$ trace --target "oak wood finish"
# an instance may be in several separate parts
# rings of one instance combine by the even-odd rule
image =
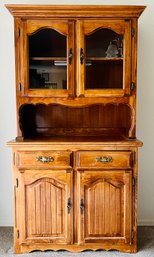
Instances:
[[[95,105],[80,107],[72,107],[56,105],[48,105],[48,106],[40,104],[35,105],[30,104],[26,105],[22,105],[19,110],[20,118],[19,124],[24,138],[33,138],[39,136],[58,136],[75,135],[79,136],[84,135],[95,135],[109,133],[110,128],[112,134],[119,134],[123,133],[127,137],[131,126],[131,110],[128,105],[119,104],[119,105],[112,104],[102,105]],[[31,119],[31,123],[28,123],[29,119]]]
[[[132,153],[128,151],[128,152],[109,151],[82,151],[84,152],[80,151],[77,154],[77,167],[86,168],[90,167],[91,169],[94,168],[94,169],[99,168],[119,168],[117,169],[124,168],[131,168],[132,164]]]
[[[15,227],[14,234],[15,252],[18,253],[28,252],[34,250],[63,249],[75,252],[82,251],[86,249],[107,249],[115,249],[126,252],[136,252],[137,202],[137,148],[143,144],[138,141],[128,141],[115,138],[112,142],[105,139],[98,143],[95,139],[93,143],[91,138],[86,142],[79,140],[75,143],[71,138],[70,142],[61,139],[58,144],[55,137],[55,141],[48,142],[36,140],[37,141],[26,141],[22,142],[12,141],[7,144],[12,147],[13,153],[13,159],[15,203]],[[57,153],[61,151],[61,159],[64,159],[62,153],[67,153],[67,148],[72,149],[73,154],[71,163],[71,167],[66,166],[66,170],[61,166],[48,168],[46,163],[42,163],[41,167],[28,166],[18,167],[18,153],[30,155],[30,151],[34,162],[38,149],[43,153],[51,152]],[[115,160],[115,165],[113,160],[113,167],[109,167],[108,163],[94,167],[86,165],[82,167],[78,163],[79,155],[86,153],[95,157],[99,153],[112,156]],[[49,215],[51,211],[54,212],[55,221],[60,230],[63,220],[65,225],[69,223],[72,227],[68,227],[68,233],[65,229],[65,236],[60,234],[52,235],[52,225],[55,232],[55,225]],[[60,216],[56,218],[55,208],[65,209],[65,218]],[[46,215],[42,222],[44,232],[40,236],[40,226],[39,219],[40,215]],[[71,206],[70,213],[67,212],[68,198],[71,197]],[[80,210],[81,199],[84,199],[84,211],[82,214]],[[98,211],[98,201],[102,201],[99,207],[100,216],[98,220],[95,219]],[[95,197],[95,205],[89,205],[91,202],[88,197]],[[70,190],[67,196],[63,190],[68,185]],[[64,194],[63,203],[66,206],[59,205],[61,200],[62,194]],[[67,239],[66,236],[69,232],[70,243],[66,244]],[[102,225],[101,230],[97,232],[99,221]],[[93,234],[88,234],[89,229],[94,229]],[[112,216],[113,208],[117,216]],[[95,216],[87,216],[90,211]],[[105,215],[107,218],[101,217],[106,209]],[[38,219],[35,221],[35,215],[36,210]],[[66,178],[72,184],[66,184]],[[39,210],[40,203],[44,206]],[[115,166],[119,161],[119,166]],[[56,208],[54,204],[59,204]],[[112,210],[109,215],[109,209]],[[19,230],[19,239],[17,236]],[[51,206],[50,211],[48,205]],[[103,231],[103,223],[105,227]],[[83,157],[82,162],[85,162]],[[59,202],[56,197],[59,197]],[[110,208],[108,207],[110,201]],[[27,225],[25,226],[24,220]],[[40,199],[40,193],[42,198]]]
[[[25,152],[20,151],[16,154],[15,159],[16,157],[16,164],[19,170],[20,169],[43,169],[47,169],[59,167],[66,168],[71,168],[72,164],[71,163],[71,152],[69,151],[55,151],[57,152],[51,151],[30,151]]]
[[[43,17],[47,18],[52,17],[85,17],[90,18],[94,16],[95,17],[100,17],[121,18],[127,18],[125,17],[134,18],[138,18],[144,10],[146,6],[133,6],[127,5],[123,6],[111,5],[93,5],[89,6],[85,5],[49,5],[18,5],[8,4],[4,6],[6,6],[14,17],[37,17],[41,18]]]
[[[78,212],[79,214],[80,225],[79,226],[79,236],[78,240],[80,244],[86,244],[91,243],[91,244],[108,242],[113,240],[117,240],[127,244],[131,243],[132,239],[131,237],[132,217],[131,211],[132,195],[132,184],[131,186],[132,176],[131,171],[108,171],[104,170],[100,171],[89,171],[85,170],[84,172],[78,172],[78,181],[77,181],[79,189],[78,192],[79,193],[78,198],[83,204],[83,211]],[[81,209],[81,203],[80,206]]]
[[[7,144],[12,148],[13,156],[14,213],[14,253],[24,253],[36,250],[67,250],[73,252],[80,252],[88,249],[95,250],[101,249],[108,250],[116,250],[133,253],[137,251],[137,202],[138,168],[138,147],[142,147],[142,142],[136,139],[136,95],[137,85],[136,81],[137,59],[137,37],[138,19],[146,6],[95,6],[20,5],[5,5],[14,17],[17,112],[17,138]],[[48,63],[53,66],[57,60],[67,66],[67,80],[66,87],[62,89],[41,88],[37,85],[33,89],[30,85],[29,70],[32,63],[36,63],[37,69],[40,64]],[[41,56],[41,49],[37,52],[30,50],[29,38],[45,29],[55,32],[66,37],[66,55],[54,55],[47,52]],[[110,42],[104,43],[103,54],[89,54],[87,49],[87,38],[101,30],[105,30],[104,37],[106,41],[109,30],[118,38],[122,38],[122,53],[114,57],[106,57],[106,48]],[[98,35],[92,38],[92,46],[100,39]],[[104,80],[100,80],[101,74]]]

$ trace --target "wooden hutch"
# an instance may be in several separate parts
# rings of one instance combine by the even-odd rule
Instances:
[[[23,253],[35,250],[55,250],[62,249],[74,252],[78,252],[88,249],[94,250],[101,249],[112,250],[116,249],[125,252],[136,252],[137,248],[137,185],[138,147],[142,146],[142,142],[136,139],[136,94],[137,84],[136,80],[137,62],[137,26],[138,18],[146,6],[94,6],[10,5],[5,5],[14,17],[16,77],[17,115],[17,138],[7,144],[12,147],[13,155],[14,214],[14,253]]]

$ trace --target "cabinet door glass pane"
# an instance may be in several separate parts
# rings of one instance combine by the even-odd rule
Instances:
[[[123,36],[118,34],[110,29],[98,29],[91,34],[86,36],[85,39],[86,58],[85,63],[86,67],[85,76],[85,89],[123,89]]]
[[[63,35],[56,31],[52,29],[42,29],[35,34],[28,36],[29,44],[29,89],[67,89],[67,38]]]

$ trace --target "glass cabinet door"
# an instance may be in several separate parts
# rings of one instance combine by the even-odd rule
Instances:
[[[69,96],[73,95],[74,85],[73,75],[74,63],[74,47],[73,22],[63,21],[38,21],[34,21],[26,22],[23,29],[24,33],[23,37],[24,43],[23,55],[24,55],[22,68],[24,66],[22,74],[24,74],[23,81],[24,86],[23,93],[25,95],[36,97],[38,96],[61,97]]]
[[[79,42],[78,49],[79,68],[78,70],[79,86],[77,91],[79,96],[87,96],[91,97],[100,96],[122,96],[130,93],[130,78],[131,70],[130,61],[131,59],[130,54],[131,40],[130,25],[130,21],[121,21],[123,20],[116,21],[111,20],[111,21],[106,20],[104,21],[82,21],[78,23],[79,38],[78,41]]]

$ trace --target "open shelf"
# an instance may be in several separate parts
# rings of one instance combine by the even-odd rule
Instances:
[[[20,129],[21,129],[23,138],[38,138],[63,136],[67,137],[78,136],[85,136],[83,137],[92,136],[120,136],[124,136],[128,137],[128,133],[131,126],[131,108],[127,105],[121,104],[117,105],[111,104],[103,105],[99,104],[79,107],[71,107],[54,104],[47,105],[41,104],[34,105],[32,104],[28,104],[21,106],[19,113],[20,121],[19,119]],[[30,120],[32,122],[27,122]]]

